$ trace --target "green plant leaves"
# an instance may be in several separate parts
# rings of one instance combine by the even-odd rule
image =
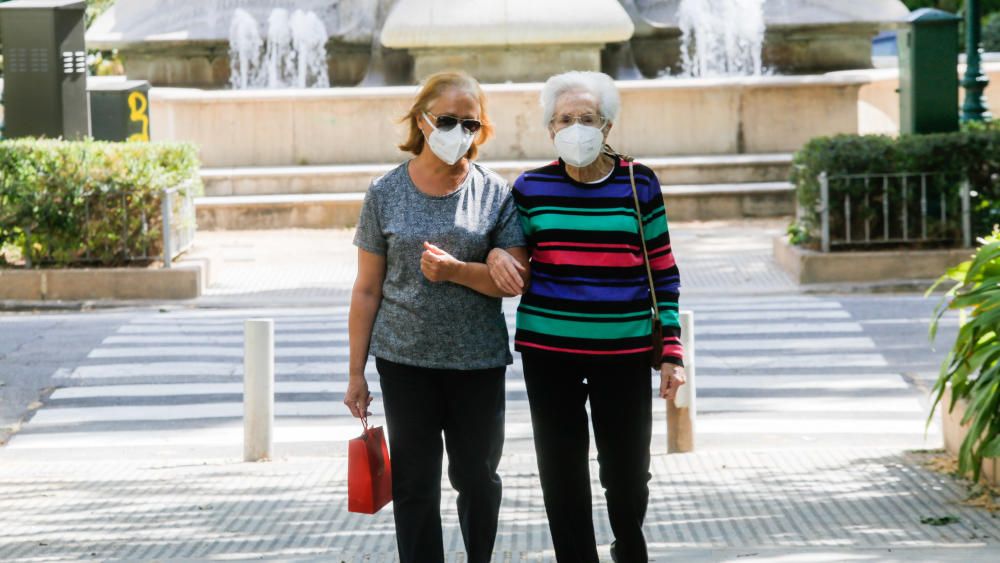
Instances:
[[[198,153],[192,145],[160,143],[112,143],[104,142],[19,139],[0,141],[0,248],[15,246],[35,264],[61,266],[83,263],[95,265],[119,265],[133,258],[158,254],[160,245],[160,198],[163,189],[183,185],[189,190],[200,190]]]
[[[958,459],[960,472],[964,474],[971,472],[978,481],[983,457],[1000,457],[1000,227],[996,227],[992,235],[982,238],[982,245],[972,259],[949,271],[937,282],[954,281],[955,285],[937,308],[929,330],[933,339],[945,308],[968,312],[968,320],[962,324],[933,389],[934,398],[929,424],[946,389],[950,385],[953,393],[949,411],[962,399],[968,403],[961,423],[969,425],[967,436],[960,446]]]

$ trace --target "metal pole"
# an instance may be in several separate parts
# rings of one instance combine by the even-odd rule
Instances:
[[[258,461],[272,459],[274,411],[274,321],[270,319],[250,319],[245,321],[244,364],[244,461]]]
[[[681,329],[681,339],[684,352],[684,359],[686,382],[680,387],[673,403],[667,402],[668,443],[667,445],[668,453],[682,453],[695,451],[696,385],[696,373],[694,319],[693,312],[684,311],[679,314]]]
[[[968,248],[972,246],[971,219],[970,185],[967,179],[962,183],[961,190],[961,214],[963,241],[963,247]]]
[[[966,45],[967,65],[962,84],[966,91],[966,96],[962,109],[961,122],[988,121],[993,118],[987,108],[984,92],[989,83],[988,77],[982,72],[981,63],[981,28],[982,10],[980,0],[966,0],[965,5],[966,27]]]
[[[172,266],[172,243],[171,236],[172,214],[172,207],[170,203],[170,189],[163,189],[161,205],[162,216],[163,261],[164,268],[170,269]]]
[[[829,182],[829,178],[825,170],[819,176],[821,203],[821,244],[823,253],[830,252],[830,219],[829,215],[830,207]]]

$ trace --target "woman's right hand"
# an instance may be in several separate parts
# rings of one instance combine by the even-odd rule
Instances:
[[[350,376],[349,383],[345,394],[344,403],[349,409],[352,415],[357,418],[363,418],[371,415],[368,409],[373,399],[370,394],[367,382],[364,376]]]
[[[523,294],[525,289],[524,279],[521,274],[525,271],[525,267],[507,251],[499,248],[494,248],[489,254],[486,262],[492,279],[497,288],[511,296]]]

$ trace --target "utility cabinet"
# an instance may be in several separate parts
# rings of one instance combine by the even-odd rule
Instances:
[[[939,10],[927,8],[913,11],[908,20],[908,25],[897,34],[900,72],[900,133],[905,134],[917,134],[958,131],[959,127],[959,97],[958,66],[959,16]]]

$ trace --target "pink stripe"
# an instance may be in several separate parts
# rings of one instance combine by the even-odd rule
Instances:
[[[672,253],[653,258],[650,262],[651,268],[655,270],[665,270],[674,267],[676,263]]]
[[[666,356],[679,357],[683,357],[683,350],[681,345],[665,345],[663,353]]]
[[[582,350],[553,347],[529,343],[523,341],[515,340],[515,344],[517,345],[540,349],[551,351],[563,352],[590,355],[615,355],[636,353],[643,352],[647,352],[651,350],[651,346],[643,348],[625,350],[607,351]]]
[[[582,243],[560,242],[542,242],[537,245],[538,248],[545,247],[554,246],[586,248],[598,248],[621,249],[627,249],[637,251],[640,247],[624,244],[602,244]]]
[[[616,253],[572,251],[550,250],[536,250],[532,255],[532,260],[550,264],[613,267],[633,267],[642,265],[643,259],[632,254]]]

